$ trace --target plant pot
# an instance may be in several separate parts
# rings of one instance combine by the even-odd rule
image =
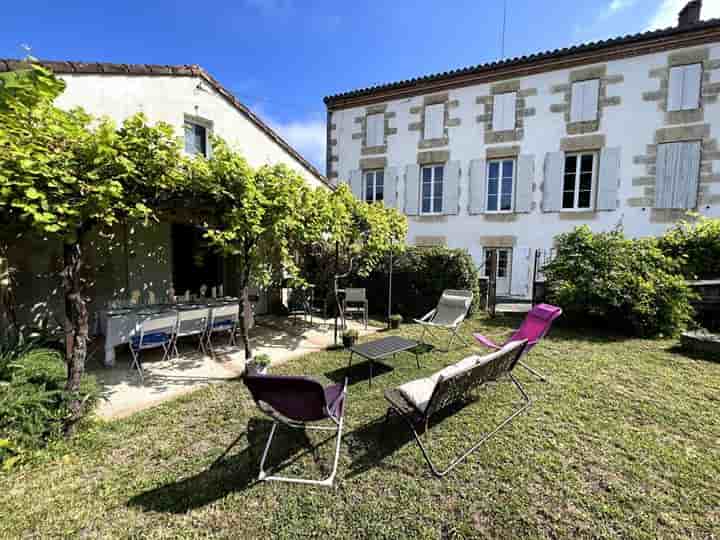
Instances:
[[[357,337],[353,336],[344,336],[342,337],[343,345],[346,349],[347,348],[353,347],[357,340]]]
[[[401,325],[401,321],[397,319],[390,319],[390,328],[393,329],[399,329],[400,325]]]

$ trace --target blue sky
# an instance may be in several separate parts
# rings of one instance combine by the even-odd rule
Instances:
[[[3,7],[0,57],[24,57],[24,45],[38,58],[131,63],[200,64],[285,136],[304,155],[324,170],[325,113],[323,95],[499,59],[502,15],[502,1],[402,0],[389,1],[271,0],[193,1],[125,0],[118,2],[55,0],[51,2],[5,2]],[[507,0],[506,58],[674,24],[677,13],[686,0],[555,0],[551,1]],[[702,18],[720,17],[720,0],[705,0]]]

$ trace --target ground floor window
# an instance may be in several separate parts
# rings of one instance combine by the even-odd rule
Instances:
[[[369,203],[383,201],[384,195],[384,170],[376,170],[374,171],[367,171],[365,174],[365,193],[364,200]]]

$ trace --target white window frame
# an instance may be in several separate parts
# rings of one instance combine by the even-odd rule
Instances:
[[[423,139],[428,140],[441,139],[444,135],[444,128],[445,106],[444,102],[439,104],[426,105],[424,111]],[[430,111],[434,111],[439,117],[439,123],[437,127],[437,133],[433,126],[429,121],[429,117],[433,116]]]
[[[568,152],[564,154],[563,159],[562,179],[560,201],[560,212],[586,212],[594,210],[596,204],[595,200],[596,196],[599,159],[599,151],[580,151],[578,152]],[[593,165],[590,198],[590,206],[578,208],[580,189],[580,170],[582,157],[590,154],[593,158]],[[564,201],[565,165],[566,159],[571,156],[577,156],[576,165],[574,189],[574,199],[572,208],[564,208]]]
[[[189,153],[186,148],[187,126],[197,126],[203,128],[205,131],[205,153],[201,155],[208,159],[212,154],[211,144],[212,122],[204,119],[192,116],[186,115],[184,119],[183,128],[183,151],[186,155],[193,156],[202,153],[193,154]]]
[[[668,112],[691,110],[698,110],[702,108],[701,95],[702,97],[702,86],[703,68],[701,63],[694,63],[670,67],[668,83]],[[697,66],[699,68],[698,81],[698,92],[692,96],[686,95],[688,85],[687,81],[689,68]],[[670,104],[673,90],[673,76],[674,72],[680,79],[679,87],[680,94],[679,98],[680,108],[671,108]]]
[[[381,146],[384,145],[384,113],[378,113],[376,114],[371,114],[366,117],[366,146],[371,147]]]
[[[363,190],[362,197],[363,201],[370,203],[379,202],[384,202],[385,184],[384,169],[374,169],[363,171]],[[379,200],[377,198],[378,192],[377,187],[377,178],[378,174],[382,174],[383,184],[383,198]],[[367,187],[371,178],[372,180],[372,198],[370,201],[367,197]]]
[[[484,204],[486,213],[513,213],[515,209],[515,194],[517,175],[517,160],[513,158],[488,159],[486,166],[485,187],[485,199]],[[510,208],[506,210],[501,210],[502,184],[503,179],[502,170],[504,162],[512,162],[512,176],[511,199]],[[490,192],[489,187],[490,177],[490,167],[492,163],[499,163],[498,189],[497,196],[497,210],[490,210],[488,206]]]
[[[420,168],[420,176],[419,181],[420,185],[419,194],[419,215],[442,215],[443,211],[443,202],[446,177],[445,173],[446,165],[445,163],[438,163],[434,164],[422,165]],[[431,205],[431,211],[423,211],[423,178],[425,169],[431,169],[431,176],[430,182],[431,190],[430,195]],[[435,198],[435,174],[438,167],[442,168],[443,172],[442,184],[443,196],[440,202],[440,209],[436,210],[432,209]]]
[[[496,251],[498,256],[497,258],[496,279],[511,279],[513,251],[513,247],[483,247],[483,277],[490,278],[488,260],[491,251]],[[505,253],[504,276],[499,275],[501,267],[500,254],[501,252]]]

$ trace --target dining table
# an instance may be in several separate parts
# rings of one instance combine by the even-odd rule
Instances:
[[[139,330],[140,324],[145,318],[163,315],[172,315],[184,310],[202,309],[235,304],[239,305],[240,299],[232,297],[223,298],[194,300],[168,304],[122,305],[99,310],[96,314],[94,325],[94,333],[105,337],[103,364],[107,367],[115,366],[115,348],[129,343]],[[254,325],[252,310],[246,310],[245,317],[249,329]]]

